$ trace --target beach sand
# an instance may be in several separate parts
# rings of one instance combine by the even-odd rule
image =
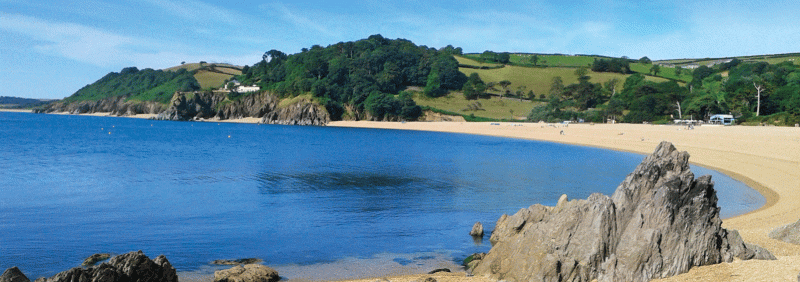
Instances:
[[[746,242],[753,243],[766,248],[777,257],[778,261],[738,261],[711,266],[693,268],[690,272],[659,281],[796,281],[800,267],[800,246],[786,243],[769,238],[768,233],[775,228],[798,221],[800,217],[800,167],[800,128],[788,127],[698,126],[691,130],[683,126],[630,124],[572,124],[520,123],[390,122],[343,121],[330,123],[329,126],[433,131],[484,135],[537,140],[603,148],[646,154],[650,154],[660,141],[671,141],[679,150],[688,151],[692,163],[718,170],[744,183],[760,192],[766,199],[766,204],[757,210],[743,215],[723,220],[723,227],[738,230]],[[394,277],[391,281],[413,281],[402,277]]]

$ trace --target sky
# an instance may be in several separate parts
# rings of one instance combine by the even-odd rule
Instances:
[[[58,99],[66,97],[110,72],[118,72],[125,67],[162,69],[188,62],[210,62],[252,65],[258,62],[265,51],[275,49],[292,54],[315,45],[323,46],[362,39],[374,34],[393,39],[408,39],[418,45],[439,48],[449,45],[463,48],[464,52],[506,52],[592,54],[619,57],[661,59],[720,57],[800,52],[800,6],[794,1],[633,1],[619,0],[597,1],[488,1],[468,0],[452,1],[408,0],[323,1],[317,0],[282,1],[141,0],[119,1],[92,0],[0,0],[0,96]]]

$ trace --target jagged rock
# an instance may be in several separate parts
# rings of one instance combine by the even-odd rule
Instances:
[[[30,282],[30,280],[15,266],[4,271],[2,275],[0,275],[0,282]]]
[[[769,233],[769,237],[778,240],[794,244],[800,244],[800,220],[796,222],[788,225],[779,227],[775,229]]]
[[[92,255],[84,260],[82,264],[84,266],[92,266],[96,264],[96,263],[107,259],[110,258],[110,254],[106,253],[98,253],[100,254],[96,254]]]
[[[156,102],[148,101],[126,101],[131,95],[125,95],[121,96],[111,97],[95,101],[85,101],[69,103],[63,102],[55,102],[33,110],[34,113],[67,112],[71,114],[82,114],[102,112],[106,112],[116,116],[129,116],[139,114],[157,114],[167,109],[164,105]]]
[[[692,267],[732,261],[734,257],[742,259],[775,259],[768,251],[755,245],[745,244],[736,230],[722,229],[716,195],[710,175],[695,179],[689,168],[689,153],[677,151],[669,142],[662,142],[620,185],[611,197],[594,193],[586,200],[569,200],[563,195],[556,207],[547,207],[536,204],[511,216],[503,215],[498,221],[490,239],[493,247],[472,272],[495,279],[519,281],[643,281],[671,276],[686,272]]]
[[[476,222],[473,226],[469,234],[472,236],[478,237],[482,237],[484,234],[484,232],[482,224],[480,222]]]
[[[232,265],[249,264],[253,264],[262,262],[262,260],[257,258],[243,258],[245,259],[227,260],[215,260],[211,262],[211,264],[220,265]]]
[[[446,268],[439,268],[441,269],[436,269],[432,271],[428,272],[428,274],[433,274],[441,272],[445,272],[450,273],[451,271],[450,269]]]
[[[39,278],[35,282],[114,282],[118,281],[131,282],[177,282],[178,280],[175,268],[171,266],[167,259],[162,255],[158,256],[155,260],[151,260],[141,251],[115,256],[109,262],[103,263],[98,266],[87,268],[74,268],[57,274],[49,278]]]
[[[216,271],[214,274],[214,282],[269,282],[278,281],[280,278],[278,274],[274,269],[260,264],[250,264],[242,266],[238,266],[225,270]]]

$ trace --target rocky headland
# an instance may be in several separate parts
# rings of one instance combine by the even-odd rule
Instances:
[[[278,97],[268,92],[246,95],[240,98],[231,100],[225,93],[215,92],[176,92],[168,104],[163,104],[151,101],[141,101],[129,100],[127,96],[111,97],[95,101],[67,102],[55,102],[34,110],[33,113],[58,113],[81,114],[108,113],[114,116],[132,116],[142,114],[156,115],[154,119],[161,120],[185,121],[194,120],[223,120],[247,118],[259,118],[261,123],[272,124],[303,125],[326,125],[331,119],[325,107],[318,104],[308,99],[300,98],[282,103]]]
[[[663,142],[620,185],[611,197],[595,193],[585,200],[568,200],[564,195],[555,207],[534,205],[511,216],[503,215],[498,221],[490,239],[493,245],[489,253],[471,264],[473,273],[495,279],[514,281],[643,281],[672,276],[686,272],[693,267],[733,261],[735,257],[742,260],[757,259],[776,259],[768,251],[758,246],[744,243],[737,231],[722,228],[716,194],[710,176],[694,177],[689,168],[689,154],[677,150],[671,143]]]

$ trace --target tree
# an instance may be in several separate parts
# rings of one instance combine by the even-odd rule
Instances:
[[[650,64],[653,62],[646,56],[643,57],[639,59],[639,63],[644,64]]]
[[[611,92],[612,93],[611,95],[612,99],[616,93],[617,87],[620,81],[620,79],[615,77],[609,80],[604,84],[607,90]]]
[[[559,76],[557,76],[552,78],[551,83],[550,92],[549,90],[550,97],[556,96],[560,97],[564,89],[563,79]]]
[[[587,82],[591,79],[590,78],[587,74],[588,74],[588,70],[587,67],[580,67],[574,71],[575,74],[578,78],[579,82]]]
[[[428,76],[425,88],[424,89],[424,94],[430,97],[437,97],[441,95],[443,91],[441,87],[441,80],[437,69],[433,69]]]
[[[655,64],[650,68],[650,72],[653,73],[654,76],[658,76],[657,75],[660,71],[660,66]]]
[[[536,66],[539,60],[539,59],[538,55],[533,55],[533,58],[532,56],[531,60],[534,66]]]
[[[754,79],[753,84],[757,92],[756,96],[757,98],[756,116],[760,116],[761,101],[762,93],[765,89],[765,84],[763,80],[758,79]]]
[[[508,80],[503,80],[498,83],[504,90],[504,91],[508,92],[508,85],[509,87],[512,83]]]
[[[683,70],[682,67],[678,66],[676,66],[675,71],[674,71],[676,76],[680,77],[680,74],[681,76]]]

